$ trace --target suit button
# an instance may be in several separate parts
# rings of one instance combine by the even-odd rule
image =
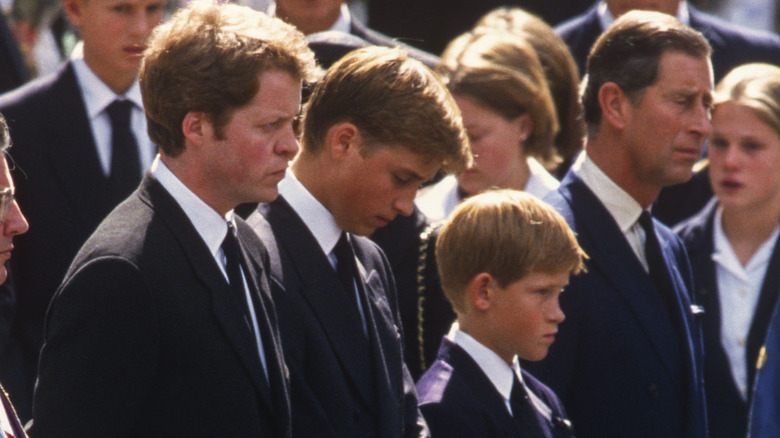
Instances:
[[[655,384],[651,384],[648,388],[648,394],[653,398],[657,398],[658,396],[659,390],[657,385]]]

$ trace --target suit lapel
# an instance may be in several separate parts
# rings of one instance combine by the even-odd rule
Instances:
[[[677,342],[670,346],[669,340],[679,338],[671,323],[670,317],[667,312],[647,273],[641,265],[614,219],[591,191],[577,176],[570,172],[562,184],[560,192],[570,205],[577,221],[576,230],[583,248],[593,260],[599,260],[599,265],[589,264],[587,268],[597,270],[606,278],[634,315],[645,332],[652,346],[664,365],[675,388],[682,388],[680,377],[680,349]]]
[[[748,336],[747,350],[748,392],[748,400],[751,400],[757,366],[757,361],[760,348],[764,345],[765,339],[773,311],[776,306],[780,292],[780,248],[779,241],[775,240],[773,250],[762,285],[755,313],[751,325]]]
[[[69,61],[62,68],[56,80],[52,85],[50,99],[63,104],[47,106],[42,118],[46,124],[42,129],[49,131],[48,136],[52,138],[48,152],[48,158],[53,174],[76,207],[74,211],[80,212],[84,221],[94,221],[95,212],[105,215],[114,207],[108,188],[107,179],[102,170],[86,109],[72,65]]]
[[[308,303],[316,316],[338,359],[355,388],[369,408],[375,406],[373,393],[374,383],[371,367],[366,366],[366,359],[372,357],[369,343],[363,335],[359,315],[345,309],[352,309],[353,305],[341,291],[342,285],[324,253],[309,230],[281,195],[276,201],[267,205],[261,205],[259,209],[273,229],[280,251],[284,251],[291,260],[293,268],[300,282],[297,286],[298,291],[288,290],[287,293],[300,293]],[[290,287],[292,283],[285,278],[284,287]]]
[[[165,222],[180,244],[183,252],[190,260],[193,272],[209,292],[212,300],[212,310],[228,341],[243,364],[262,399],[273,410],[268,384],[262,370],[252,329],[245,317],[242,305],[231,291],[227,282],[218,267],[210,252],[190,221],[170,194],[152,176],[147,176],[142,183],[140,196],[148,202]]]
[[[438,355],[439,359],[451,365],[455,373],[463,375],[462,382],[469,387],[470,392],[474,394],[479,403],[483,405],[484,409],[504,431],[505,436],[512,437],[519,435],[519,427],[508,410],[504,399],[484,372],[474,360],[460,347],[449,339],[444,337]]]

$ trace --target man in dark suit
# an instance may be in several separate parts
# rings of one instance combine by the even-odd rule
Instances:
[[[313,91],[304,114],[301,151],[280,186],[280,197],[273,203],[260,205],[249,221],[270,251],[272,284],[286,360],[290,371],[294,437],[407,437],[428,435],[418,408],[414,384],[403,361],[402,334],[395,287],[390,266],[381,250],[365,237],[400,214],[410,215],[417,187],[435,174],[443,164],[454,170],[465,167],[470,157],[463,127],[454,101],[440,80],[427,67],[396,49],[369,47],[352,52],[331,67]]]
[[[63,6],[72,23],[79,28],[83,41],[82,46],[58,72],[0,97],[0,111],[6,115],[15,146],[14,157],[17,164],[18,198],[34,231],[18,241],[17,256],[11,261],[16,299],[16,315],[0,366],[0,378],[5,382],[23,419],[30,419],[33,389],[39,353],[43,340],[44,317],[49,302],[77,251],[107,214],[138,185],[145,169],[151,164],[156,148],[148,137],[137,78],[142,53],[151,30],[162,20],[164,2],[160,0],[133,0],[124,10],[113,9],[109,0],[64,0]],[[125,119],[120,118],[116,127],[112,118],[113,108],[124,109]],[[130,142],[113,142],[113,134]]]
[[[650,216],[648,210],[663,187],[689,179],[710,130],[709,112],[713,96],[709,45],[703,36],[667,14],[635,10],[620,17],[597,41],[590,56],[583,99],[588,130],[586,152],[566,176],[559,189],[546,199],[561,212],[578,235],[579,243],[589,256],[586,274],[574,277],[560,301],[566,318],[545,361],[528,364],[528,370],[560,395],[579,437],[707,437],[707,430],[701,366],[702,343],[699,324],[695,318],[696,307],[691,305],[691,271],[682,244],[672,232]]]
[[[6,264],[10,257],[15,236],[24,234],[29,228],[26,220],[14,198],[15,189],[5,154],[10,146],[9,132],[4,117],[0,114],[0,151],[3,155],[0,159],[0,284],[4,284],[8,278],[8,270]],[[0,433],[5,438],[26,438],[25,432],[4,388],[0,385]]]
[[[348,6],[344,0],[327,0],[314,3],[300,0],[277,0],[269,6],[269,13],[278,17],[297,27],[307,35],[321,32],[332,31],[346,33],[361,39],[368,44],[385,47],[400,47],[407,51],[411,57],[419,60],[432,69],[438,64],[438,57],[431,54],[407,45],[371,29],[352,17]],[[345,46],[343,39],[336,34],[332,34],[331,38],[337,49]],[[349,46],[354,43],[347,41]]]
[[[651,9],[678,17],[682,22],[699,31],[706,37],[712,48],[712,62],[716,82],[733,68],[739,65],[751,62],[763,62],[776,65],[780,64],[780,37],[774,34],[747,29],[728,23],[716,17],[698,10],[683,0],[664,0],[644,7],[643,2],[624,0],[601,0],[586,12],[559,25],[555,29],[569,46],[581,72],[585,72],[585,65],[588,54],[596,39],[615,18],[632,9]]]
[[[650,9],[676,16],[684,23],[702,33],[712,47],[712,60],[715,83],[733,68],[746,63],[759,62],[780,65],[780,38],[775,34],[747,29],[731,24],[709,14],[699,11],[684,0],[664,0],[648,5],[644,2],[630,0],[602,0],[582,14],[557,26],[555,30],[569,46],[580,71],[584,73],[587,56],[596,39],[613,20],[631,9]],[[703,208],[712,196],[705,171],[685,184],[672,186],[662,191],[654,208],[654,215],[665,224],[673,225],[691,216]]]
[[[316,64],[303,35],[291,26],[244,7],[201,2],[179,11],[167,24],[158,28],[147,50],[140,77],[151,137],[162,151],[138,189],[102,222],[76,257],[49,308],[34,400],[32,436],[41,437],[124,437],[137,436],[170,437],[256,436],[283,437],[290,435],[288,383],[267,276],[267,252],[252,230],[231,211],[242,202],[272,201],[278,194],[277,186],[298,147],[292,125],[300,106],[301,80],[312,79]]]

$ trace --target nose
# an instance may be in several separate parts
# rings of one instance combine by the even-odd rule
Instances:
[[[416,187],[415,190],[409,191],[405,191],[401,196],[397,197],[395,201],[393,206],[401,215],[405,216],[409,216],[412,214],[414,207],[414,200],[416,192]]]
[[[13,202],[2,225],[3,227],[3,234],[6,236],[11,236],[23,234],[27,232],[29,228],[29,225],[26,219],[22,213],[16,201]]]
[[[738,168],[741,160],[740,152],[735,145],[729,145],[722,154],[724,154],[723,159],[724,167],[731,169]]]
[[[712,129],[711,120],[711,112],[709,107],[701,103],[696,111],[693,112],[690,127],[691,131],[695,132],[704,137],[708,137],[711,133]]]
[[[276,144],[274,149],[277,154],[286,157],[289,161],[296,155],[300,148],[298,140],[291,125],[285,131],[282,136]]]
[[[562,323],[565,319],[565,315],[560,307],[559,299],[556,298],[551,310],[549,318],[551,322],[558,324]]]

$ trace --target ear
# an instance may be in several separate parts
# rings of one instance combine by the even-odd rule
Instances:
[[[204,136],[207,132],[211,132],[211,125],[207,118],[205,113],[201,112],[196,112],[190,111],[185,116],[182,122],[182,130],[186,143],[197,146],[203,143]]]
[[[631,103],[628,97],[624,93],[622,89],[615,83],[611,82],[606,82],[600,89],[598,95],[599,102],[602,112],[602,120],[618,130],[624,129],[628,123],[627,119]]]
[[[533,131],[533,122],[530,114],[526,112],[516,118],[515,123],[517,123],[519,138],[521,143],[525,143],[530,136],[532,135]]]
[[[497,285],[489,273],[480,273],[472,279],[468,286],[468,298],[473,306],[480,311],[485,311],[489,309],[491,305],[493,297],[493,288]]]
[[[79,27],[82,25],[82,0],[63,0],[63,7],[70,21],[74,26]]]
[[[325,148],[331,155],[334,159],[339,160],[347,156],[351,149],[356,149],[360,146],[361,138],[358,128],[354,124],[347,122],[341,122],[332,126],[326,134],[325,143]]]

